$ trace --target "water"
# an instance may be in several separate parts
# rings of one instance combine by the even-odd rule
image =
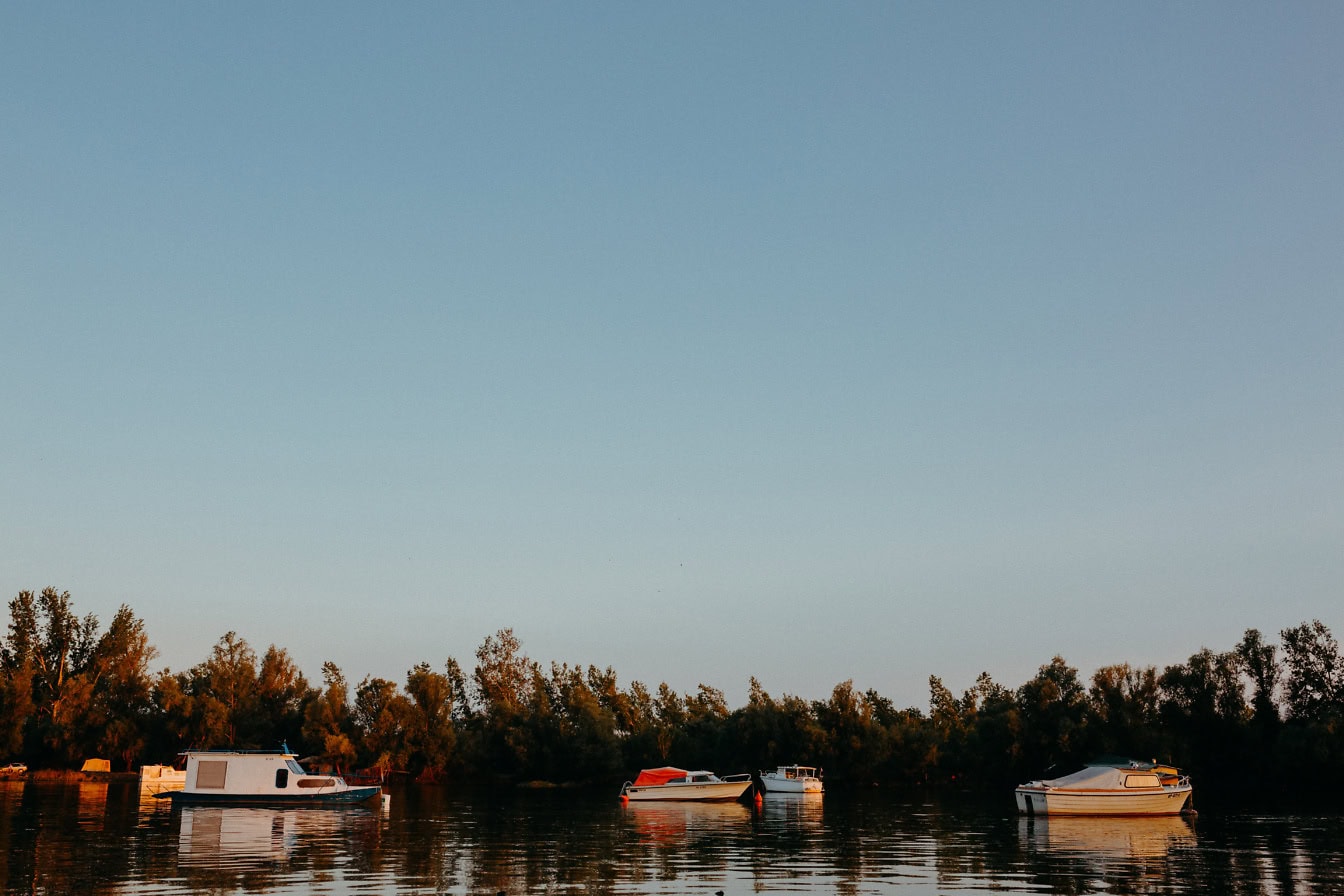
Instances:
[[[388,808],[303,809],[173,808],[161,801],[141,800],[133,782],[0,784],[0,877],[5,893],[40,894],[408,894],[474,896],[537,894],[790,894],[1085,894],[1344,894],[1344,816],[1253,814],[1206,810],[1196,819],[1024,819],[1013,814],[1011,798],[925,802],[875,793],[767,797],[758,809],[745,804],[621,806],[614,794],[565,791],[523,792],[501,796],[466,796],[435,788],[394,789]]]

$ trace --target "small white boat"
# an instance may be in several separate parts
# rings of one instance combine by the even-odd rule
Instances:
[[[141,795],[155,795],[164,791],[179,790],[185,788],[186,778],[186,770],[166,765],[143,765],[140,770],[139,781]]]
[[[721,778],[706,770],[690,771],[673,767],[642,770],[634,782],[626,782],[622,787],[620,796],[623,801],[692,800],[699,801],[730,801],[739,799],[752,784],[751,774],[732,775]]]
[[[1143,816],[1176,815],[1188,809],[1193,789],[1188,777],[1180,774],[1176,768],[1152,764],[1132,763],[1126,767],[1092,766],[1061,778],[1033,781],[1018,787],[1014,793],[1019,813],[1029,815]]]
[[[353,785],[340,775],[309,774],[299,762],[297,756],[284,747],[279,751],[250,751],[216,750],[186,752],[185,782],[182,789],[155,794],[160,798],[170,798],[177,804],[201,804],[271,806],[354,803],[380,798],[381,784]]]
[[[793,765],[791,766],[779,766],[773,771],[760,771],[760,778],[767,793],[822,793],[824,789],[821,779],[815,767]]]

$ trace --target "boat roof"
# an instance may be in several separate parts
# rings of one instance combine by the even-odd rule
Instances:
[[[650,769],[643,769],[634,782],[635,786],[655,785],[664,784],[676,778],[684,777],[692,773],[686,770],[669,766]]]
[[[1130,775],[1138,774],[1152,777],[1156,782],[1156,777],[1152,769],[1135,769],[1117,768],[1110,766],[1089,766],[1081,770],[1060,778],[1040,781],[1045,787],[1095,790],[1106,789],[1122,789],[1126,787],[1126,780]]]

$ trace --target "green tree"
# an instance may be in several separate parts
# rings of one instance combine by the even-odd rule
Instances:
[[[315,746],[321,763],[342,770],[352,767],[357,759],[356,730],[349,704],[349,689],[342,671],[333,663],[327,660],[322,667],[324,687],[304,708],[303,736],[306,742]]]
[[[432,671],[427,663],[419,663],[409,671],[405,690],[409,700],[406,737],[408,757],[408,771],[414,776],[436,779],[442,775],[452,759],[456,736],[453,714],[457,699],[450,665],[446,674]]]
[[[889,749],[885,730],[874,721],[874,705],[865,699],[855,688],[851,679],[836,685],[829,700],[813,702],[813,710],[817,723],[827,734],[827,742],[820,765],[827,767],[834,778],[863,784],[874,783],[887,757]]]
[[[382,678],[366,677],[356,689],[353,713],[355,724],[361,732],[365,751],[366,765],[379,768],[385,773],[392,769],[405,769],[407,765],[406,737],[411,713],[410,704],[406,697],[398,692],[395,683]]]
[[[1344,713],[1344,661],[1340,655],[1338,644],[1328,628],[1317,619],[1280,632],[1284,655],[1286,700],[1289,716],[1297,721],[1322,722]]]
[[[1159,723],[1158,679],[1155,667],[1132,668],[1127,662],[1099,668],[1093,675],[1088,700],[1093,720],[1091,742],[1093,751],[1097,753],[1144,757],[1151,757],[1163,750],[1158,738]]]
[[[1242,752],[1243,762],[1263,762],[1277,751],[1279,737],[1282,730],[1282,720],[1276,698],[1282,670],[1276,655],[1277,649],[1275,645],[1265,643],[1260,631],[1252,628],[1247,630],[1235,651],[1243,675],[1249,682],[1251,689],[1251,717]]]
[[[556,731],[560,747],[557,755],[551,757],[547,779],[569,781],[600,780],[619,773],[622,757],[616,717],[590,685],[578,666],[552,663],[549,686],[556,712]]]
[[[659,760],[664,763],[668,762],[674,746],[687,721],[687,711],[684,699],[665,683],[661,682],[653,702],[655,737]]]
[[[264,730],[259,709],[256,654],[244,639],[231,630],[219,639],[205,661],[180,676],[180,690],[191,698],[184,708],[191,712],[187,726],[189,743],[211,746],[229,746],[252,749],[272,746],[282,734]]]
[[[96,748],[104,755],[119,758],[128,771],[147,743],[153,719],[152,678],[148,666],[159,652],[151,645],[143,623],[127,605],[121,605],[106,631],[97,642],[86,675],[90,678],[91,700],[90,721],[97,727]]]
[[[1087,711],[1086,693],[1079,679],[1077,669],[1068,665],[1062,657],[1055,656],[1050,663],[1040,667],[1036,676],[1017,690],[1017,703],[1022,722],[1022,741],[1026,755],[1033,756],[1043,769],[1065,769],[1085,759]]]
[[[1234,776],[1242,754],[1242,738],[1250,713],[1246,702],[1241,675],[1241,663],[1234,652],[1217,653],[1203,647],[1185,663],[1166,667],[1159,678],[1159,710],[1165,731],[1171,736],[1174,756],[1166,757],[1188,767],[1194,775],[1202,776],[1206,781],[1229,780]]]
[[[315,693],[286,650],[271,644],[262,658],[256,679],[255,694],[257,716],[249,738],[264,745],[302,737],[306,705],[315,698]],[[310,746],[321,748],[321,743]]]
[[[536,717],[544,708],[537,701],[536,685],[543,678],[537,665],[527,658],[511,629],[502,629],[494,636],[488,636],[476,652],[477,663],[473,674],[476,702],[480,708],[476,724],[479,735],[480,764],[506,777],[518,775],[527,769],[536,731],[527,727],[528,716]]]
[[[962,699],[963,707],[974,707],[965,740],[965,755],[967,760],[962,773],[979,780],[987,786],[1004,786],[1015,780],[1020,780],[1024,772],[1021,740],[1022,730],[1021,714],[1013,691],[993,681],[988,672],[982,672],[974,685]]]

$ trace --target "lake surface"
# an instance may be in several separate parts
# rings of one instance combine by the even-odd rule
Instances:
[[[1015,816],[1010,793],[999,799],[918,800],[871,792],[766,798],[762,804],[621,806],[613,793],[547,791],[468,796],[429,786],[394,789],[387,808],[304,809],[172,808],[163,801],[141,800],[134,782],[54,784],[27,781],[0,783],[0,877],[6,894],[480,894],[717,894],[971,894],[1319,894],[1344,893],[1344,816],[1253,814],[1203,809],[1197,819],[1028,819]]]

